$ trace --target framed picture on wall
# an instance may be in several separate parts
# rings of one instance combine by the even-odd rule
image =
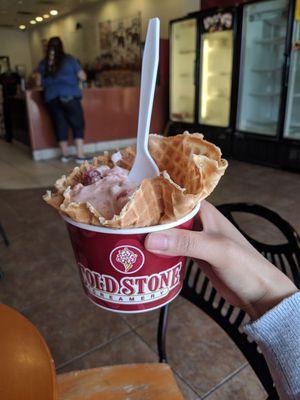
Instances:
[[[9,70],[10,68],[10,64],[9,57],[7,56],[0,56],[0,73],[3,73]]]
[[[99,22],[99,31],[100,57],[102,64],[111,69],[121,69],[126,70],[139,71],[140,67],[140,48],[141,26],[141,14],[139,13],[130,17],[126,17],[116,20]]]

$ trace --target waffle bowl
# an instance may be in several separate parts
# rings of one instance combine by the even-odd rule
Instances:
[[[92,225],[118,229],[137,228],[163,224],[178,220],[190,212],[205,198],[213,191],[227,167],[227,161],[221,158],[221,150],[211,143],[203,139],[203,135],[196,133],[192,134],[185,133],[172,137],[167,137],[151,134],[149,140],[149,150],[160,170],[160,176],[152,179],[145,179],[142,183],[134,192],[119,214],[110,219],[106,219],[89,203],[79,203],[73,202],[71,197],[72,189],[76,184],[81,183],[85,172],[92,168],[96,168],[102,165],[114,166],[111,158],[107,152],[94,159],[92,165],[87,162],[76,168],[67,176],[62,176],[55,184],[55,192],[47,191],[43,198],[46,202],[76,222]],[[135,156],[135,148],[131,146],[121,151],[121,158],[115,163],[120,167],[130,170]]]

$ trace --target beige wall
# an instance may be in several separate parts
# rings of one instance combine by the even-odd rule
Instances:
[[[17,64],[25,64],[27,74],[31,72],[32,68],[32,64],[30,54],[29,37],[29,33],[14,29],[6,28],[0,28],[0,56],[9,56],[11,68],[14,69]]]
[[[168,25],[170,20],[186,15],[187,13],[199,10],[199,0],[103,0],[98,4],[88,7],[77,12],[55,20],[51,23],[43,24],[32,29],[30,36],[30,45],[33,65],[35,66],[42,57],[41,39],[53,36],[60,36],[64,43],[66,51],[80,59],[83,62],[92,61],[99,53],[98,26],[98,22],[111,19],[112,20],[134,15],[138,12],[141,12],[142,20],[142,40],[144,40],[147,28],[147,22],[150,17],[158,16],[161,20],[161,38],[168,38]],[[82,29],[76,30],[75,27],[78,22],[82,25]]]

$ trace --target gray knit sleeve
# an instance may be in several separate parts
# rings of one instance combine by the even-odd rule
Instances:
[[[257,320],[248,324],[244,328],[245,332],[251,336],[258,344],[267,362],[281,400],[300,399],[300,292],[297,293],[284,300]]]

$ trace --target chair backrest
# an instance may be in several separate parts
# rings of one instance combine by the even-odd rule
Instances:
[[[225,299],[221,297],[213,287],[208,279],[201,270],[196,262],[190,260],[187,267],[187,271],[181,295],[203,311],[208,315],[225,331],[238,347],[248,361],[264,387],[266,391],[272,400],[278,399],[276,391],[274,387],[272,378],[265,360],[254,341],[250,341],[248,336],[242,331],[242,326],[250,319],[244,311],[230,305]]]
[[[299,288],[300,278],[300,259],[299,236],[295,230],[284,220],[276,213],[264,207],[252,204],[239,203],[237,204],[227,204],[217,207],[243,234],[252,244],[255,248],[292,279]],[[256,343],[249,338],[243,331],[243,325],[251,319],[245,312],[229,304],[217,292],[208,279],[201,270],[196,262],[190,260],[187,266],[187,271],[181,295],[192,303],[200,308],[216,321],[235,343],[248,361],[264,387],[270,399],[274,400],[279,398],[266,362]],[[273,245],[262,243],[251,237],[239,227],[232,214],[236,212],[241,212],[250,213],[264,218],[275,225],[282,233],[286,239],[286,243]],[[158,341],[161,361],[166,360],[165,345],[164,341],[160,340],[165,334],[165,329],[163,321],[166,320],[166,309],[161,311]]]
[[[275,265],[284,273],[295,282],[296,286],[300,288],[300,238],[298,234],[292,226],[275,212],[267,208],[260,205],[245,203],[235,203],[233,204],[226,204],[218,206],[219,211],[230,220],[256,249],[273,264]],[[282,234],[286,239],[286,243],[276,244],[269,244],[263,243],[251,237],[239,226],[234,218],[233,213],[246,213],[261,217],[263,218],[275,226]]]
[[[44,340],[37,330],[25,317],[15,310],[2,304],[0,307],[0,319],[1,323],[0,334],[0,389],[1,399],[10,400],[22,399],[23,400],[57,400],[57,391],[55,369],[53,360],[46,344]]]

